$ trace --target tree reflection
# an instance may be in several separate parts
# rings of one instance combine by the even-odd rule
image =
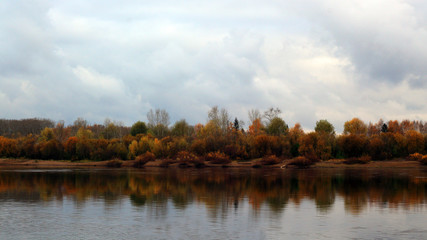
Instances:
[[[65,197],[72,199],[78,204],[83,204],[88,198],[96,198],[103,199],[106,204],[113,205],[127,197],[136,208],[148,207],[162,215],[170,202],[176,209],[184,209],[191,204],[203,204],[213,218],[226,216],[231,209],[237,210],[245,200],[251,205],[255,212],[265,205],[274,213],[281,214],[289,203],[298,204],[306,198],[313,202],[321,213],[328,213],[338,197],[344,201],[346,211],[353,214],[358,214],[364,210],[368,204],[373,204],[383,208],[416,207],[426,203],[427,197],[427,174],[421,170],[396,171],[344,170],[293,170],[211,169],[200,170],[188,169],[147,169],[145,170],[97,170],[80,170],[64,172],[56,171],[0,171],[0,201],[6,199],[16,201],[46,201],[61,200]]]

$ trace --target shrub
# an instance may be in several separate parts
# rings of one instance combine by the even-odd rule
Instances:
[[[111,160],[106,163],[106,166],[112,168],[120,168],[122,166],[123,162],[123,161],[117,158],[112,160]]]
[[[361,157],[356,158],[356,157],[349,158],[344,161],[345,164],[365,164],[371,161],[371,157],[366,155]]]
[[[280,163],[280,159],[277,156],[273,155],[267,155],[269,156],[264,156],[260,162],[261,165],[272,165]]]
[[[231,161],[229,157],[223,153],[218,151],[216,152],[211,152],[206,155],[205,159],[211,163],[214,164],[227,164],[231,163]]]
[[[181,151],[177,153],[176,160],[177,161],[179,162],[179,166],[182,167],[186,167],[190,165],[191,164],[195,166],[196,167],[203,167],[204,165],[204,160],[199,157],[193,154],[186,151]]]
[[[423,155],[419,153],[412,153],[414,154],[410,154],[406,159],[409,161],[421,161],[423,157]]]
[[[314,162],[307,158],[303,156],[300,156],[295,158],[291,160],[290,160],[286,166],[295,166],[299,168],[307,168],[314,164]]]
[[[147,152],[143,154],[136,157],[135,162],[133,166],[137,168],[142,168],[146,163],[150,161],[154,161],[156,159],[154,154],[150,152]]]

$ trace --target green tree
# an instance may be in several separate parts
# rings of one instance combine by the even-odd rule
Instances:
[[[286,134],[288,131],[288,126],[285,122],[284,120],[279,117],[275,117],[269,121],[269,124],[266,129],[267,133],[271,135],[275,135],[277,136]]]
[[[131,128],[131,134],[132,136],[136,136],[138,134],[146,134],[148,130],[148,129],[145,123],[141,121],[138,121],[134,123]]]
[[[316,131],[318,133],[324,133],[331,134],[331,135],[335,134],[335,133],[333,125],[326,120],[320,120],[316,122],[315,132]]]
[[[194,129],[194,128],[189,125],[184,118],[182,120],[175,122],[175,123],[171,130],[171,134],[174,136],[187,136],[191,135]]]

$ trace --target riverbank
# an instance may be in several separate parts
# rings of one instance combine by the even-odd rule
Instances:
[[[108,167],[109,161],[100,161],[96,162],[90,161],[82,161],[74,162],[67,160],[60,161],[54,160],[43,160],[21,159],[0,159],[0,168],[103,168]],[[374,168],[372,169],[385,168],[414,168],[427,167],[422,165],[417,161],[408,161],[404,159],[396,159],[384,161],[372,161],[365,164],[345,164],[343,159],[331,159],[331,160],[319,162],[309,167],[312,168],[360,168],[367,169]],[[286,168],[286,162],[280,163],[281,164],[259,166],[259,160],[255,159],[250,161],[233,161],[230,163],[225,165],[217,164],[210,164],[209,162],[205,162],[206,167],[221,167],[244,168],[251,168],[255,167],[268,168]],[[148,162],[144,167],[150,168],[151,167],[162,167],[163,160],[155,160],[157,161]],[[123,161],[120,168],[132,168],[135,162],[136,161]],[[178,163],[172,163],[167,166],[170,167],[180,167]]]

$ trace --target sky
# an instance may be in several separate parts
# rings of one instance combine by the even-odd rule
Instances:
[[[0,2],[0,118],[15,119],[38,117],[64,121],[69,125],[80,116],[90,123],[103,123],[106,117],[129,126],[138,120],[147,121],[146,114],[151,109],[165,109],[170,115],[172,123],[184,118],[191,124],[206,123],[208,111],[214,106],[227,109],[231,117],[245,121],[248,127],[248,110],[257,108],[262,112],[273,106],[282,110],[281,117],[291,126],[298,122],[307,130],[313,129],[317,120],[326,119],[333,124],[338,132],[342,131],[344,122],[358,117],[367,123],[380,120],[427,120],[427,8],[427,2],[422,0],[298,0],[187,1],[75,0],[71,1],[25,0],[5,0]]]

